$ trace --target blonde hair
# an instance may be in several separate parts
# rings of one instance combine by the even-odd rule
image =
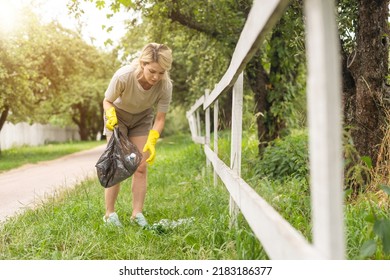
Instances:
[[[147,64],[151,63],[156,62],[165,70],[163,80],[170,82],[170,77],[169,72],[171,68],[173,59],[172,57],[172,53],[171,49],[167,46],[163,44],[154,43],[150,43],[145,45],[141,52],[139,58],[134,62],[138,65],[134,73],[138,76],[142,71],[142,64],[146,63]]]

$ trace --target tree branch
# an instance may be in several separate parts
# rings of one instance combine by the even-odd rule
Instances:
[[[204,25],[200,23],[195,21],[192,17],[185,15],[184,14],[180,12],[177,0],[172,0],[173,6],[172,10],[168,13],[168,16],[172,21],[180,23],[182,25],[194,30],[205,34],[214,38],[216,38],[223,35],[221,33],[217,31],[210,28],[208,24]]]

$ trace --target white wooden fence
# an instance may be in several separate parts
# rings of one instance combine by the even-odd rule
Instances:
[[[63,128],[50,125],[35,124],[21,123],[14,124],[6,122],[3,127],[0,133],[0,149],[5,150],[11,148],[15,146],[20,146],[24,145],[35,146],[42,145],[48,142],[64,142],[72,140],[80,140],[79,132],[77,128],[71,127]]]
[[[187,116],[193,141],[204,145],[204,150],[208,161],[212,163],[215,174],[220,177],[230,194],[231,199],[230,209],[233,224],[239,209],[271,259],[345,259],[345,247],[343,217],[343,181],[341,127],[341,72],[339,64],[339,53],[334,1],[330,0],[306,0],[304,8],[306,27],[306,48],[308,64],[307,95],[308,107],[311,207],[313,230],[313,242],[311,243],[258,194],[240,177],[242,124],[243,84],[242,72],[250,59],[263,42],[265,36],[280,18],[288,4],[289,0],[255,0],[239,39],[229,67],[220,81],[210,93],[206,91],[187,112]],[[230,167],[217,157],[218,137],[217,132],[218,122],[218,96],[227,92],[233,86],[231,153]],[[210,147],[210,108],[214,105],[214,152]],[[199,109],[205,110],[205,133],[202,137]]]

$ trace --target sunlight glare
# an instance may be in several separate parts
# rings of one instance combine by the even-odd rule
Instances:
[[[0,0],[0,31],[6,33],[8,33],[14,31],[17,26],[18,20],[18,15],[19,11],[14,2],[9,0]]]

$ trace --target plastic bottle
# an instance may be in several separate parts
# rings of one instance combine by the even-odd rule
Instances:
[[[134,164],[136,159],[136,154],[135,153],[131,153],[129,156],[129,160],[131,164]]]

